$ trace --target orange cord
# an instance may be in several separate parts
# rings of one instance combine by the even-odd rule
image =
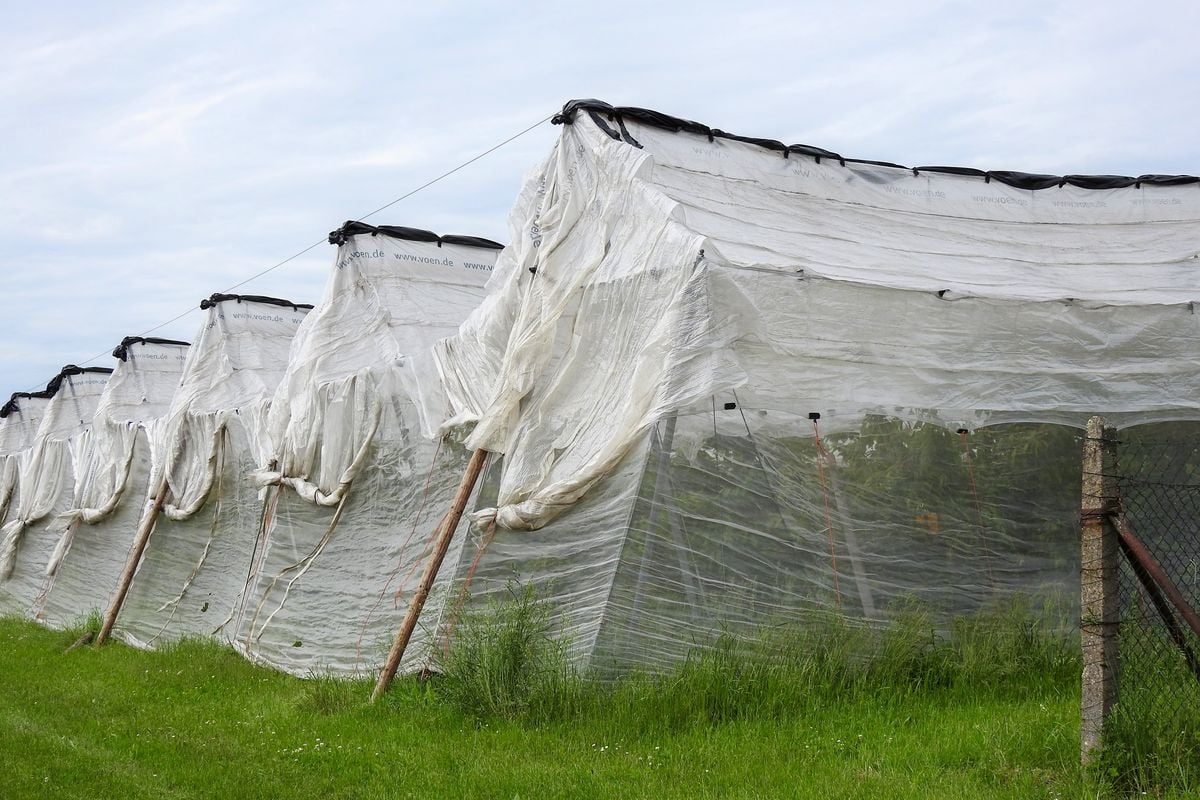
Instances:
[[[818,473],[823,497],[824,511],[827,530],[830,559],[833,572],[833,582],[837,606],[840,612],[842,606],[835,544],[833,520],[829,497],[828,484],[825,468],[825,462],[828,456],[820,437],[817,419],[812,420],[816,448],[818,455]]]

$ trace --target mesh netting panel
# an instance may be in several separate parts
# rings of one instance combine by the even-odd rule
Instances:
[[[887,622],[897,609],[916,603],[940,622],[1024,597],[1056,626],[1073,625],[1078,613],[1079,573],[1078,530],[1081,432],[1062,426],[1015,424],[964,432],[877,416],[853,424],[829,415],[819,420],[744,407],[734,399],[718,398],[665,419],[648,434],[641,447],[577,506],[539,532],[497,530],[473,577],[471,595],[492,594],[514,577],[530,579],[560,612],[575,651],[592,666],[606,670],[669,666],[722,633],[753,637],[765,626],[799,622],[813,611],[836,611],[849,618]],[[467,546],[462,557],[474,559],[475,547]]]
[[[1200,640],[1171,600],[1147,585],[1127,558],[1122,556],[1119,572],[1120,600],[1120,656],[1118,700],[1111,723],[1120,745],[1146,752],[1161,752],[1165,749],[1200,754]],[[1192,610],[1200,610],[1200,424],[1152,425],[1122,432],[1116,445],[1116,481],[1127,523],[1184,601]]]

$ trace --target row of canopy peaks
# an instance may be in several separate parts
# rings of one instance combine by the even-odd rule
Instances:
[[[67,364],[53,377],[41,391],[15,391],[0,409],[0,418],[7,417],[20,408],[22,399],[50,399],[60,390],[65,380],[75,376],[89,373],[102,374],[112,374],[113,368]],[[200,302],[199,309],[207,310],[223,302],[255,303],[299,309],[312,309],[314,305],[298,303],[289,300],[264,296],[214,293]],[[127,361],[133,348],[138,345],[162,345],[188,347],[191,343],[184,341],[157,337],[125,336],[112,351],[112,357],[123,362]]]
[[[0,600],[58,625],[91,606],[113,608],[114,634],[146,648],[180,634],[221,637],[250,657],[298,673],[359,674],[405,618],[418,643],[404,667],[416,672],[443,647],[463,602],[499,597],[516,574],[535,583],[579,653],[594,661],[666,662],[728,621],[757,625],[787,610],[843,606],[836,563],[854,563],[862,618],[915,590],[957,613],[994,598],[993,554],[1003,590],[1061,585],[1078,489],[1075,425],[1092,413],[1127,414],[1114,424],[1200,419],[1199,326],[1175,307],[1198,294],[1195,186],[1134,194],[1073,196],[1099,179],[1033,198],[1009,186],[946,178],[914,195],[910,175],[810,148],[779,146],[824,162],[776,158],[773,145],[647,111],[580,100],[563,110],[559,143],[524,182],[508,221],[510,243],[349,221],[328,237],[340,247],[317,306],[252,295],[213,294],[193,343],[127,338],[90,428],[81,401],[47,413],[34,445],[6,463],[12,514],[0,539]],[[1046,427],[997,432],[1014,445],[992,455],[963,432],[1012,420]],[[446,539],[464,509],[477,535]],[[127,603],[111,592],[125,573],[132,584]],[[1052,497],[1029,503],[1030,488],[1050,485]],[[977,493],[973,458],[991,484]],[[1039,471],[1051,450],[1063,469]],[[6,540],[13,578],[2,579]]]
[[[9,399],[0,409],[0,418],[7,417],[20,408],[20,400],[25,399],[32,399],[36,398],[47,399],[52,398],[59,390],[67,379],[76,376],[90,373],[103,374],[111,374],[114,369],[102,367],[82,367],[72,364],[67,364],[47,383],[46,389],[32,392],[14,392]]]
[[[472,247],[500,251],[505,245],[483,237],[453,234],[439,234],[430,230],[405,226],[373,225],[361,221],[349,220],[328,235],[329,244],[340,246],[356,235],[384,236],[393,239],[436,244],[439,248],[444,244]],[[112,373],[112,368],[84,367],[68,364],[61,369],[42,390],[14,392],[0,408],[0,418],[7,417],[19,408],[21,399],[50,399],[56,394],[65,378],[87,372]],[[262,304],[297,310],[312,310],[315,305],[271,296],[216,292],[200,301],[199,309],[207,310],[225,302]],[[157,337],[127,336],[112,350],[112,356],[122,362],[127,361],[132,347],[141,344],[190,346],[189,342]]]

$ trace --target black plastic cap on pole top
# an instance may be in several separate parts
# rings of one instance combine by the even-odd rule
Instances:
[[[721,139],[749,144],[779,153],[786,158],[794,154],[812,158],[819,164],[822,160],[835,161],[843,166],[855,164],[891,167],[913,171],[913,176],[928,173],[982,178],[986,182],[994,181],[1016,188],[1036,191],[1067,186],[1097,190],[1150,186],[1178,186],[1200,183],[1200,177],[1186,174],[1145,174],[1137,176],[1109,175],[1051,175],[1008,170],[983,170],[965,167],[939,165],[910,167],[886,161],[845,157],[835,152],[803,144],[786,144],[778,140],[737,135],[694,121],[643,108],[615,106],[596,99],[569,100],[552,119],[553,124],[571,125],[580,113],[586,113],[596,126],[612,139],[641,147],[625,127],[626,120],[675,133],[687,133],[706,137],[710,142]]]
[[[48,399],[54,396],[68,378],[85,373],[106,374],[111,374],[114,369],[103,367],[81,367],[71,364],[63,367],[47,384],[44,390],[33,392],[14,392],[0,409],[0,418],[5,418],[20,409],[20,400],[33,398]]]
[[[376,226],[358,221],[347,221],[339,228],[330,233],[328,238],[329,244],[342,245],[351,237],[357,235],[385,236],[391,238],[413,241],[436,243],[439,247],[443,244],[466,246],[495,250],[503,249],[504,245],[486,238],[451,234],[441,235],[428,230],[398,226]]]
[[[10,397],[0,408],[0,419],[6,418],[20,409],[20,400],[30,398],[40,398],[47,399],[53,395],[44,391],[37,392],[14,392]]]
[[[114,369],[105,367],[81,367],[71,364],[62,367],[62,369],[47,385],[44,395],[51,397],[57,393],[65,381],[72,377],[88,373],[99,374],[111,374]]]
[[[186,347],[190,346],[189,342],[161,338],[130,336],[122,339],[119,345],[112,352],[113,357],[123,361],[127,361],[130,347],[136,344],[153,344],[170,345]]]
[[[818,412],[811,412],[807,414],[808,419],[815,421],[819,420],[821,418],[821,414]]]
[[[314,306],[310,304],[295,303],[289,300],[264,296],[215,293],[200,302],[200,309],[207,310],[223,302],[234,301],[238,303],[249,302],[299,309],[311,310]]]

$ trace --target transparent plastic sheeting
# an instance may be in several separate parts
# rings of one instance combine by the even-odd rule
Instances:
[[[727,393],[661,420],[592,492],[544,527],[535,531],[473,528],[453,568],[456,594],[468,593],[474,608],[507,598],[512,584],[530,586],[554,610],[554,625],[579,661],[603,672],[665,668],[722,634],[751,637],[825,612],[881,622],[914,603],[938,622],[1000,605],[1020,596],[1051,625],[1068,627],[1078,618],[1079,522],[1081,430],[1051,424],[1004,424],[963,435],[935,425],[872,415],[828,434],[805,416],[744,407]],[[494,503],[500,469],[491,469],[478,501]]]
[[[279,468],[257,473],[268,493],[263,532],[239,637],[249,655],[293,672],[365,673],[377,669],[406,610],[432,544],[431,533],[449,505],[467,458],[461,446],[426,437],[414,398],[438,392],[438,379],[428,354],[434,342],[453,333],[481,298],[498,250],[359,233],[342,243],[323,298],[298,331],[287,370],[271,407],[269,426]],[[416,668],[427,651],[427,636],[447,607],[444,582],[437,584],[403,668]]]
[[[227,621],[240,610],[248,568],[253,558],[261,507],[257,489],[246,477],[271,451],[265,432],[269,402],[285,370],[291,343],[307,308],[241,299],[228,299],[211,304],[201,328],[190,347],[180,383],[167,412],[149,440],[152,466],[148,488],[154,493],[165,475],[170,489],[115,628],[116,635],[133,644],[146,647],[187,635],[214,636],[233,640]]]
[[[156,434],[182,376],[189,347],[180,343],[134,341],[125,347],[125,359],[118,361],[101,397],[92,424],[77,440],[77,475],[71,507],[50,532],[60,536],[53,556],[46,569],[50,582],[38,617],[51,625],[66,626],[93,611],[106,611],[126,562],[141,517],[146,508],[151,469],[150,441]]]
[[[623,122],[641,149],[611,137],[580,113],[523,188],[510,218],[511,247],[499,258],[488,295],[455,336],[435,347],[452,421],[470,432],[465,444],[504,454],[492,471],[456,569],[463,580],[474,562],[473,602],[499,593],[513,576],[536,585],[561,616],[563,632],[585,664],[666,664],[725,625],[741,632],[824,608],[874,620],[910,597],[951,616],[1021,593],[1069,612],[1077,604],[1078,428],[1094,412],[1124,427],[1199,418],[1198,321],[1192,302],[1200,288],[1200,188],[1194,185],[1088,190],[1067,186],[1032,192],[968,177],[792,156],[741,143]]]
[[[47,404],[32,445],[18,455],[17,502],[12,503],[0,535],[0,613],[33,615],[44,601],[48,585],[46,570],[58,541],[59,516],[70,509],[75,478],[79,473],[80,442],[90,425],[109,377],[108,371],[84,371],[77,374],[62,373],[57,380],[59,386]]]

